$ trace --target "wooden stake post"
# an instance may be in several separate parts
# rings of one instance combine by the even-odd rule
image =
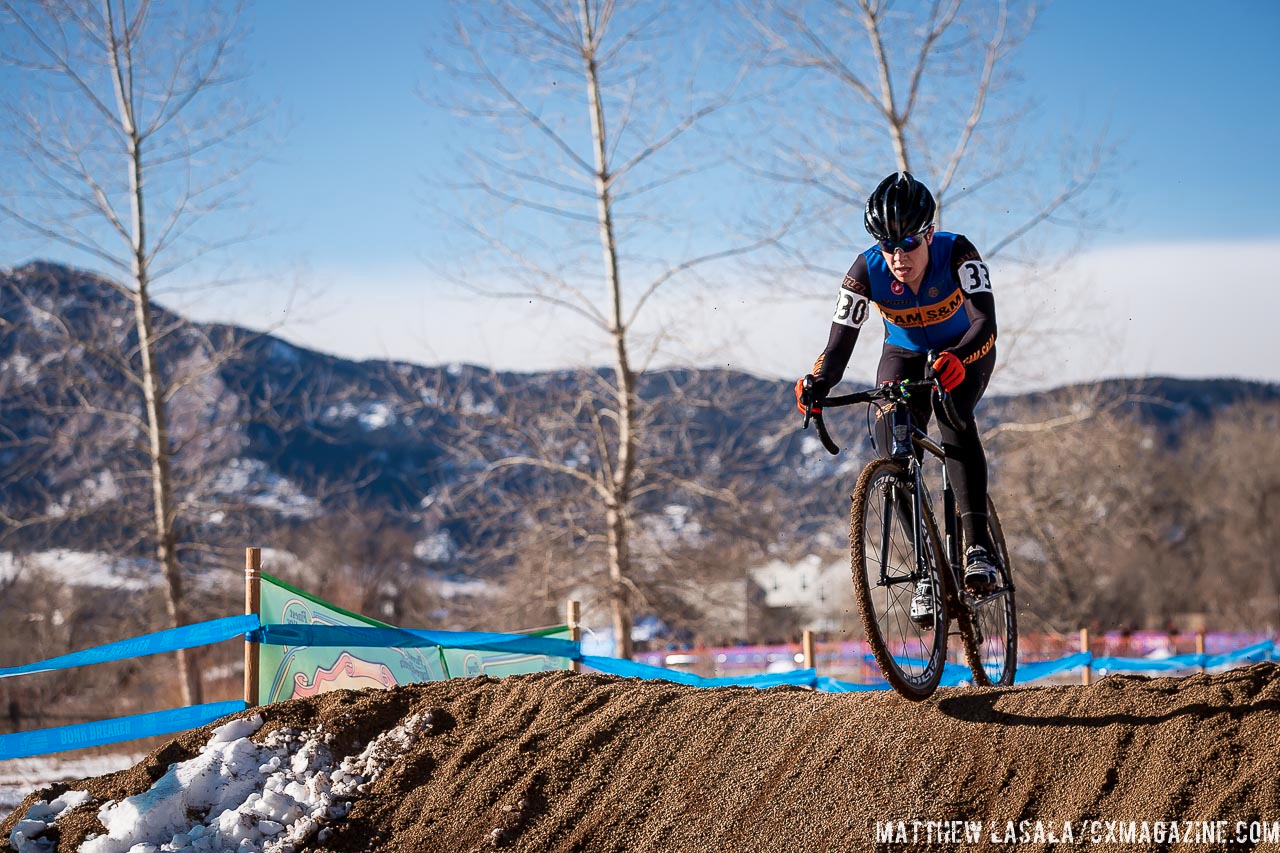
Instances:
[[[250,615],[260,615],[261,549],[256,547],[246,548],[245,585],[245,614]],[[258,689],[259,685],[259,644],[246,640],[245,645],[244,674],[244,701],[250,708],[259,705]]]
[[[815,669],[816,658],[813,632],[809,630],[804,630],[802,636],[803,669]]]
[[[567,623],[570,634],[570,640],[576,643],[580,641],[581,637],[580,622],[580,603],[574,599],[567,602]],[[581,666],[580,662],[575,660],[571,662],[571,671],[577,673],[581,672]]]
[[[1089,628],[1081,628],[1079,632],[1080,652],[1090,652],[1089,639]],[[1082,670],[1082,684],[1086,686],[1091,685],[1092,671],[1092,664],[1087,662]]]

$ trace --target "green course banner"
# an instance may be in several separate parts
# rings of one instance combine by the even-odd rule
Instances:
[[[534,672],[568,669],[572,663],[568,658],[529,654],[516,654],[492,651],[452,648],[441,648],[440,652],[445,661],[445,667],[450,677],[470,677],[485,675],[493,677]],[[571,639],[569,626],[558,626],[553,628],[522,632],[529,636],[567,640]]]
[[[394,648],[281,646],[262,644],[259,648],[259,702],[266,703],[310,696],[338,689],[389,688],[397,685],[462,676],[488,675],[492,677],[569,668],[568,658],[443,647]],[[264,573],[261,578],[259,607],[262,624],[396,627],[343,609]],[[571,634],[567,625],[527,632],[531,636],[568,640]]]
[[[396,685],[447,678],[439,647],[397,649],[269,646],[259,645],[259,702],[267,703],[310,696],[338,689],[388,688]],[[261,577],[260,617],[263,624],[340,625],[393,627],[338,607],[264,573]]]

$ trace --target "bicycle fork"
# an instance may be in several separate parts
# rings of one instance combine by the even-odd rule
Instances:
[[[912,583],[931,578],[928,563],[927,541],[923,527],[925,505],[919,470],[915,468],[912,472],[910,515],[903,518],[905,525],[909,528],[916,557],[916,563]],[[891,538],[891,528],[896,514],[906,509],[898,506],[900,499],[899,491],[890,481],[883,484],[884,511],[881,526],[879,562],[879,586],[888,586],[891,582],[886,568],[890,565],[889,553]],[[934,590],[935,597],[940,597],[941,590]]]

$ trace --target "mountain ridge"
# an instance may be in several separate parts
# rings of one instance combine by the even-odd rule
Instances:
[[[491,466],[495,459],[550,449],[567,468],[595,469],[575,430],[590,426],[580,406],[611,375],[608,369],[501,372],[469,364],[423,365],[392,359],[350,360],[231,324],[195,323],[157,305],[161,358],[171,381],[181,373],[189,380],[172,398],[176,440],[192,458],[179,469],[181,494],[192,512],[188,538],[243,542],[340,511],[374,519],[372,533],[411,537],[415,562],[442,570],[491,573],[468,560],[518,542],[519,525],[532,523],[533,508],[558,504],[579,515],[596,512],[553,476]],[[66,516],[97,500],[98,516],[60,524],[57,545],[100,551],[109,526],[128,526],[111,497],[136,481],[142,457],[129,435],[114,436],[111,418],[65,415],[72,400],[58,383],[61,375],[92,376],[82,391],[94,406],[139,417],[141,399],[124,374],[137,343],[124,291],[99,276],[45,261],[0,272],[0,426],[6,438],[0,446],[0,511],[14,518],[57,510]],[[715,538],[675,518],[701,519],[719,511],[709,498],[672,498],[653,485],[661,479],[741,494],[736,536],[771,554],[825,523],[832,507],[847,500],[849,481],[871,452],[860,416],[831,418],[833,430],[848,452],[834,460],[817,449],[813,431],[800,431],[789,383],[730,369],[671,368],[639,376],[649,440],[640,463],[655,493],[637,505],[667,554]],[[1015,423],[1060,415],[1082,405],[1110,405],[1160,429],[1170,444],[1240,401],[1280,402],[1280,385],[1239,379],[1209,380],[1158,377],[1121,379],[983,399],[983,424]],[[49,546],[33,526],[10,529],[5,546],[18,552]],[[146,555],[145,539],[136,533],[114,539],[116,547]],[[590,538],[569,538],[565,553],[586,550]],[[50,434],[75,436],[67,447],[49,441]]]

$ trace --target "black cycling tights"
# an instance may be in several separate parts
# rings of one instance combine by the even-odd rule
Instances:
[[[963,432],[953,431],[939,418],[939,428],[943,447],[947,454],[946,467],[961,515],[962,534],[966,543],[992,549],[987,524],[987,502],[988,478],[986,458],[974,417],[974,409],[986,389],[995,361],[995,347],[971,365],[966,365],[965,379],[951,393],[957,413],[967,426]],[[920,379],[924,376],[926,358],[924,354],[885,344],[877,373],[877,384],[905,379]],[[932,395],[915,395],[911,401],[912,418],[923,428],[927,428],[932,412]],[[880,439],[880,451],[887,454],[889,446]]]

